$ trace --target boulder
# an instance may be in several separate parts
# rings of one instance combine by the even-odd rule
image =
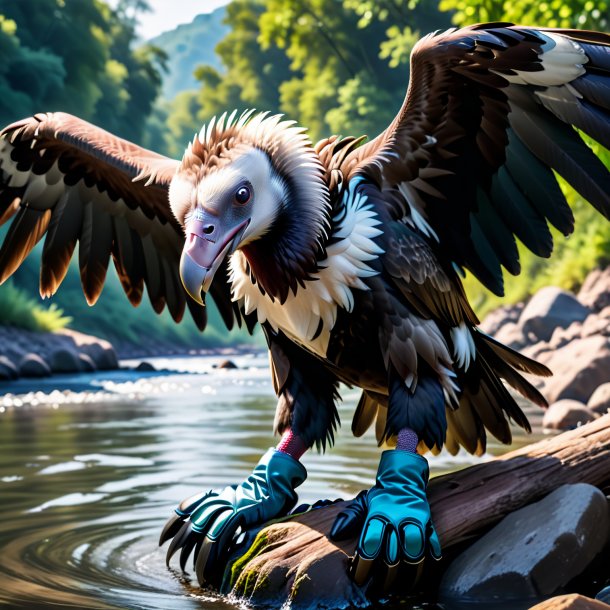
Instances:
[[[587,407],[594,412],[600,414],[605,414],[610,408],[610,382],[606,382],[597,387],[587,402]]]
[[[605,311],[605,309],[603,312],[590,314],[582,324],[581,333],[580,333],[582,337],[597,335],[610,336],[610,326],[609,321],[606,317],[602,315]]]
[[[28,353],[19,361],[19,372],[21,376],[28,377],[43,377],[51,375],[51,370],[47,362],[38,355],[33,353]]]
[[[528,343],[520,325],[514,322],[507,322],[496,332],[492,336],[498,341],[515,349],[523,348]]]
[[[97,370],[95,363],[89,355],[81,352],[78,356],[82,372],[93,372]]]
[[[573,429],[580,425],[587,423],[596,419],[597,415],[584,404],[578,401],[570,399],[562,399],[550,405],[544,414],[542,423],[544,428],[548,429],[563,430]]]
[[[441,601],[470,598],[482,603],[498,600],[537,598],[552,594],[584,570],[606,542],[609,518],[606,499],[603,493],[594,486],[586,484],[562,485],[542,500],[512,513],[455,559],[443,576],[440,587]]]
[[[483,320],[480,325],[481,330],[487,334],[494,335],[506,324],[510,322],[517,322],[524,307],[524,303],[517,303],[519,304],[502,306],[490,312]]]
[[[530,350],[524,350],[525,354],[538,360],[552,370],[553,376],[545,379],[541,391],[550,403],[566,398],[578,400],[586,404],[596,388],[603,383],[608,382],[610,369],[610,338],[598,335],[574,340],[559,349],[546,351],[533,355]]]
[[[11,380],[16,378],[19,376],[19,372],[13,361],[6,357],[0,355],[0,381],[7,380]]]
[[[582,336],[582,329],[583,323],[575,321],[566,328],[559,327],[555,329],[549,342],[549,346],[554,349],[557,349],[567,344],[571,341]]]
[[[51,369],[54,373],[61,373],[78,372],[82,370],[82,367],[78,352],[72,349],[62,347],[52,351],[49,357],[49,362]]]
[[[553,597],[533,606],[528,610],[610,610],[610,606],[600,601],[577,594],[571,594]]]
[[[603,269],[597,269],[591,272],[585,280],[578,294],[578,300],[584,305],[594,311],[600,311],[605,307],[610,306],[610,266]]]
[[[591,311],[579,302],[572,293],[551,286],[540,289],[530,300],[519,317],[519,323],[526,337],[540,340],[549,341],[556,328],[567,328],[573,321],[584,321]]]
[[[233,361],[229,360],[225,360],[218,364],[217,368],[220,369],[237,369],[238,367]]]
[[[151,372],[156,371],[156,369],[151,363],[144,361],[142,361],[136,366],[134,370],[136,371],[143,372]]]

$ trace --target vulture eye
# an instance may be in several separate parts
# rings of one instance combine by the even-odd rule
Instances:
[[[236,203],[240,205],[244,205],[248,203],[251,198],[251,189],[247,186],[243,185],[238,188],[234,195],[234,199]]]

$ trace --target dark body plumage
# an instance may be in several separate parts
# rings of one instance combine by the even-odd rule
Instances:
[[[309,444],[325,445],[334,434],[339,381],[364,389],[352,426],[358,436],[376,420],[379,440],[390,440],[404,426],[417,430],[423,448],[484,452],[487,430],[503,442],[511,441],[507,417],[526,429],[528,422],[501,380],[541,405],[545,401],[521,373],[548,374],[548,369],[502,346],[476,329],[478,321],[465,296],[459,274],[467,269],[498,295],[502,292],[502,270],[520,272],[516,238],[539,256],[550,256],[553,244],[547,221],[567,236],[573,229],[573,218],[553,174],[554,169],[606,217],[610,216],[610,173],[578,135],[577,128],[608,148],[610,144],[610,36],[599,33],[521,28],[503,24],[488,24],[430,35],[419,42],[412,56],[411,83],[403,107],[386,131],[370,142],[334,136],[312,147],[301,130],[277,117],[248,114],[210,121],[179,162],[154,154],[66,114],[39,115],[7,127],[3,133],[0,223],[14,218],[0,253],[0,281],[9,277],[40,239],[45,238],[41,276],[41,294],[53,294],[62,281],[77,242],[83,290],[91,304],[99,297],[111,257],[131,303],[138,304],[145,288],[157,312],[167,306],[177,322],[188,307],[202,330],[207,322],[199,290],[207,285],[227,325],[261,322],[269,343],[275,387],[279,397],[276,430],[291,428]],[[186,251],[199,241],[215,251],[211,265],[184,263]],[[233,189],[246,187],[257,195],[242,208],[231,199]],[[231,226],[225,237],[207,239],[202,228],[214,234],[225,220]]]

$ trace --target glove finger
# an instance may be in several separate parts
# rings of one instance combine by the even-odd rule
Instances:
[[[219,495],[211,490],[200,492],[183,500],[178,506],[176,513],[182,516],[186,516],[191,514],[199,505],[211,496],[215,496]]]
[[[221,556],[227,551],[230,542],[241,523],[241,518],[236,515],[231,516],[221,515],[210,529],[210,533],[206,535],[199,550],[195,563],[195,569],[198,581],[200,585],[204,584],[207,576],[213,569],[219,565]],[[215,532],[215,537],[211,537],[211,532]]]
[[[206,534],[210,528],[221,514],[233,510],[232,505],[225,502],[220,503],[211,501],[208,505],[200,507],[191,515],[190,519],[194,530],[199,533]]]
[[[342,511],[336,517],[329,534],[330,540],[343,540],[354,536],[361,530],[365,520],[367,511],[366,492],[363,491]]]
[[[374,564],[374,560],[361,557],[357,551],[356,553],[350,571],[354,582],[359,586],[363,586],[369,579],[372,568]]]
[[[434,527],[431,522],[429,522],[428,529],[428,538],[429,550],[430,554],[433,558],[438,561],[442,558],[442,551],[440,541],[437,533]]]
[[[396,531],[392,526],[388,526],[387,528],[385,544],[385,555],[384,560],[388,567],[393,567],[399,563],[399,551],[400,545],[398,535]]]
[[[417,523],[410,522],[403,525],[401,529],[401,533],[403,552],[407,561],[414,563],[418,563],[422,559],[424,550],[424,536],[421,527]]]
[[[159,546],[163,545],[166,541],[175,536],[181,528],[184,523],[186,517],[174,512],[166,522],[160,535],[159,542]]]
[[[358,552],[363,558],[375,560],[382,550],[385,534],[386,526],[386,522],[376,517],[372,517],[366,522],[358,544]]]

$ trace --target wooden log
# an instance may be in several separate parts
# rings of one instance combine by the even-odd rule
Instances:
[[[584,426],[506,454],[499,458],[431,479],[428,493],[434,522],[445,552],[453,546],[482,532],[511,512],[537,500],[563,484],[582,482],[605,488],[610,487],[610,413]],[[368,603],[366,596],[347,576],[349,561],[355,550],[356,539],[338,543],[330,541],[327,536],[335,517],[346,503],[337,503],[267,527],[261,530],[249,550],[233,566],[230,586],[233,597],[246,598],[250,606],[278,608],[290,601],[292,608],[320,608],[365,607]]]

